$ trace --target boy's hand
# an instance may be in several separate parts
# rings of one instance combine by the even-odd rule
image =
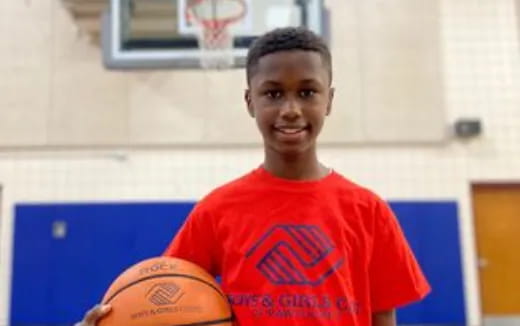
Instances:
[[[393,308],[392,310],[382,311],[373,313],[372,316],[372,326],[395,326],[397,325],[396,320],[395,310]]]
[[[108,314],[111,308],[109,305],[96,305],[90,310],[86,313],[82,321],[75,324],[74,326],[95,326],[99,319],[100,319],[107,314]]]

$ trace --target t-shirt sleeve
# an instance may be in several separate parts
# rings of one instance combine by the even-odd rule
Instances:
[[[214,276],[218,276],[220,274],[217,262],[218,246],[215,236],[214,224],[210,214],[200,203],[190,214],[181,228],[171,242],[164,253],[164,256],[174,257],[184,259],[194,263],[198,265]]]
[[[425,297],[430,291],[430,287],[419,266],[390,207],[382,200],[378,198],[374,210],[374,236],[373,249],[369,267],[369,278],[370,284],[371,306],[373,312],[388,310],[396,308],[419,300]]]

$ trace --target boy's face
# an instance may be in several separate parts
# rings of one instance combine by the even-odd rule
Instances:
[[[267,150],[273,150],[280,154],[297,154],[306,152],[315,148],[316,139],[321,130],[325,118],[330,112],[333,91],[330,87],[330,75],[322,61],[320,54],[312,51],[294,50],[278,52],[266,55],[259,60],[258,65],[250,80],[250,87],[246,92],[245,98],[248,106],[248,111],[255,119],[262,135]]]

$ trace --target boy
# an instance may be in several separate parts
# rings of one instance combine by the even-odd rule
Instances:
[[[215,275],[222,275],[222,285],[234,310],[237,324],[243,326],[261,325],[308,326],[328,325],[395,326],[395,308],[423,298],[430,290],[389,207],[375,194],[351,182],[318,161],[316,150],[316,141],[325,119],[329,115],[333,98],[331,56],[327,45],[312,32],[301,28],[282,28],[265,34],[252,45],[247,58],[247,87],[245,98],[249,114],[255,119],[264,141],[265,159],[261,166],[244,176],[215,190],[200,201],[164,254],[193,261]],[[87,314],[83,324],[90,326],[110,308],[101,307]]]

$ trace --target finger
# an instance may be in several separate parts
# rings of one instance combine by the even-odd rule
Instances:
[[[100,310],[101,316],[103,316],[107,314],[111,309],[111,306],[109,305],[102,305]]]
[[[91,324],[95,323],[98,318],[99,311],[100,309],[100,305],[96,305],[86,313],[83,319],[82,323],[83,325],[87,324]]]
[[[110,310],[110,306],[106,305],[97,305],[87,312],[84,318],[83,323],[83,324],[94,325],[97,321],[100,318],[106,314]]]

